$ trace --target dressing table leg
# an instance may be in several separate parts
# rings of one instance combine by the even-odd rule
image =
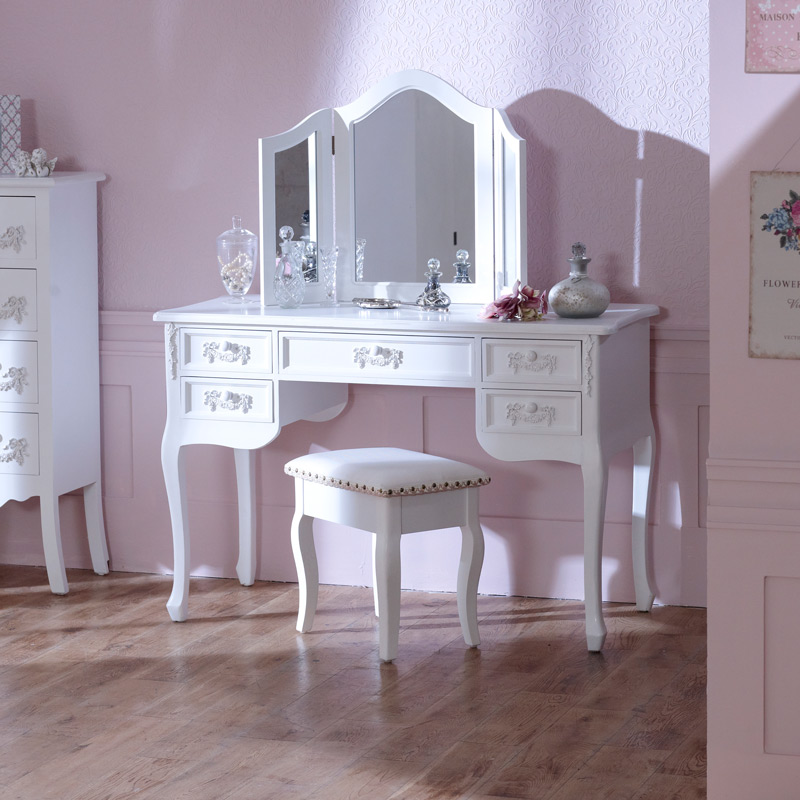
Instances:
[[[58,497],[52,490],[40,495],[40,508],[45,562],[48,579],[52,593],[64,595],[68,593],[68,584],[65,571],[61,539]]]
[[[653,468],[655,459],[654,432],[651,426],[651,433],[635,442],[633,449],[634,458],[633,472],[632,543],[632,556],[637,610],[647,612],[652,608],[654,593],[650,561],[649,510],[653,476]]]
[[[84,487],[83,491],[84,507],[89,546],[93,569],[96,574],[103,575],[109,573],[108,564],[109,558],[103,517],[101,485],[99,480]]]
[[[318,565],[313,536],[313,517],[305,515],[303,499],[304,485],[303,478],[295,478],[295,510],[291,527],[291,544],[298,576],[299,600],[299,610],[296,628],[299,632],[308,632],[312,628],[317,604],[319,583],[318,574]]]
[[[477,617],[477,590],[484,557],[484,538],[478,515],[478,489],[465,489],[465,501],[467,505],[467,515],[466,524],[461,527],[462,544],[457,584],[457,600],[460,622],[465,641],[471,648],[480,645]]]
[[[586,634],[588,650],[594,653],[602,650],[607,631],[602,615],[602,551],[604,522],[608,477],[608,463],[602,453],[598,451],[587,459],[582,466],[584,489],[584,575]]]
[[[256,566],[256,532],[254,471],[255,461],[255,451],[236,448],[234,452],[235,465],[237,482],[239,527],[239,557],[236,568],[238,578],[242,585],[249,586],[254,583]]]
[[[185,466],[185,448],[180,446],[176,448],[166,441],[166,436],[162,446],[162,465],[168,500],[173,538],[174,560],[174,578],[172,591],[167,603],[167,609],[172,620],[177,622],[186,621],[188,612],[189,569],[190,548],[186,491]]]

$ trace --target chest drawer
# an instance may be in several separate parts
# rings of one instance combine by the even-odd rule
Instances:
[[[184,378],[181,383],[183,403],[183,416],[189,419],[196,419],[253,422],[274,422],[273,391],[272,381],[250,381],[203,378]]]
[[[280,374],[358,381],[377,382],[435,381],[439,383],[471,382],[474,377],[473,339],[454,337],[409,337],[372,335],[291,333],[281,332],[279,336]]]
[[[38,428],[38,414],[32,413],[0,412],[0,474],[39,475]]]
[[[581,435],[581,392],[511,391],[492,390],[481,391],[481,418],[482,430],[488,432],[531,433],[551,435]]]
[[[235,374],[239,375],[256,374],[267,374],[272,372],[272,360],[271,335],[269,331],[240,333],[228,330],[182,329],[180,359],[181,369],[184,373],[216,375]]]
[[[33,341],[14,340],[4,341],[0,340],[0,402],[38,403],[38,384],[37,343]]]
[[[0,269],[0,330],[29,331],[37,331],[36,271],[32,269]]]
[[[0,196],[0,259],[36,259],[36,210],[34,197],[16,197]]]
[[[508,383],[521,383],[538,386],[555,385],[580,386],[582,381],[581,364],[581,342],[565,340],[500,340],[484,339],[483,344],[483,380],[487,382]]]

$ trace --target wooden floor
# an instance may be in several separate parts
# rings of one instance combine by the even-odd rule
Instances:
[[[245,589],[232,580],[192,579],[189,622],[173,624],[164,610],[172,580],[160,576],[119,573],[99,577],[84,571],[68,571],[71,593],[64,598],[49,594],[43,568],[0,567],[0,796],[6,800],[184,800],[314,800],[406,798],[536,798],[540,800],[676,800],[705,797],[705,610],[663,607],[640,615],[630,606],[606,605],[609,636],[603,654],[585,652],[582,603],[501,597],[479,597],[481,649],[466,649],[460,635],[454,594],[403,593],[399,658],[394,665],[379,664],[371,589],[322,586],[314,632],[296,634],[297,586],[262,582]]]

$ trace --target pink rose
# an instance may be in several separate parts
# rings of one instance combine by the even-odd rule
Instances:
[[[800,199],[791,205],[790,211],[792,219],[796,227],[800,221]]]

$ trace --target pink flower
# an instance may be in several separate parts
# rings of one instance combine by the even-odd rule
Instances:
[[[793,221],[797,227],[800,222],[800,199],[791,205],[790,211]]]
[[[511,292],[486,305],[479,315],[482,319],[496,318],[502,320],[516,319],[527,321],[541,319],[548,309],[546,294],[527,285],[521,288],[521,281],[517,280],[512,288]]]

